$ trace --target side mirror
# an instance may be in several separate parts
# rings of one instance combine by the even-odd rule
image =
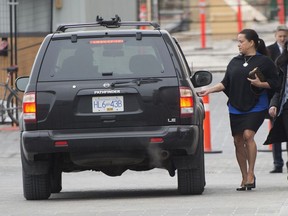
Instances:
[[[28,84],[29,80],[29,76],[20,76],[22,77],[18,77],[15,81],[15,85],[17,90],[23,92],[24,92]]]
[[[193,83],[194,87],[200,87],[208,85],[211,83],[213,78],[212,79],[212,74],[208,71],[196,71],[193,75],[191,79],[192,85]]]

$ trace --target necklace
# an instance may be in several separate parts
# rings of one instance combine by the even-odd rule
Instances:
[[[248,65],[249,60],[254,56],[251,56],[247,61],[245,57],[244,58],[245,63],[244,61],[243,65],[245,67],[249,66]]]

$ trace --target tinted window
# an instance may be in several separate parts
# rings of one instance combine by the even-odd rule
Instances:
[[[141,77],[176,76],[170,55],[164,42],[161,37],[145,37],[143,36],[141,40],[137,40],[136,37],[90,38],[78,38],[76,43],[71,42],[71,40],[55,40],[51,42],[47,51],[42,65],[39,79],[40,81],[59,80],[78,80],[108,78],[116,78]]]

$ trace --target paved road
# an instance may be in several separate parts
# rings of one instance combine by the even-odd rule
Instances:
[[[241,178],[234,154],[234,149],[230,133],[227,110],[225,105],[226,99],[223,93],[219,93],[210,95],[211,136],[212,152],[205,155],[207,185],[203,194],[199,196],[181,196],[177,194],[177,179],[170,177],[165,170],[154,170],[146,172],[126,172],[120,177],[108,177],[101,173],[90,172],[63,174],[63,190],[60,194],[52,195],[50,199],[45,201],[27,201],[23,198],[19,147],[19,135],[17,130],[11,130],[9,125],[0,126],[0,215],[6,216],[10,215],[17,216],[46,216],[50,215],[65,216],[83,215],[136,216],[160,216],[209,215],[214,216],[237,215],[248,216],[252,215],[269,216],[288,216],[288,191],[287,172],[280,174],[268,174],[272,167],[272,157],[271,152],[259,152],[256,165],[257,187],[254,191],[238,192],[234,189],[239,186]],[[265,146],[261,145],[267,134],[268,126],[265,122],[256,137],[259,150],[270,150]],[[219,82],[224,74],[214,73],[214,83]],[[223,153],[213,154],[216,150],[221,150]],[[284,152],[284,159],[288,160]]]
[[[205,156],[207,185],[202,196],[178,196],[177,191],[177,177],[171,178],[165,170],[154,170],[146,172],[126,172],[120,177],[108,177],[101,173],[89,172],[63,174],[63,190],[60,194],[52,195],[48,201],[27,201],[23,198],[22,189],[21,168],[19,150],[19,133],[8,125],[0,125],[0,216],[4,215],[23,216],[29,215],[33,216],[64,215],[74,216],[83,215],[126,215],[156,216],[163,215],[167,216],[202,215],[222,216],[227,215],[242,215],[246,216],[255,215],[284,216],[288,215],[288,186],[286,169],[283,174],[268,174],[272,167],[272,154],[267,146],[261,145],[265,138],[269,129],[267,121],[262,125],[256,137],[259,149],[256,166],[257,187],[254,191],[236,192],[235,188],[240,185],[241,177],[234,153],[234,149],[229,126],[228,113],[225,105],[226,101],[223,93],[210,95],[211,136],[211,150]],[[207,49],[199,49],[200,42],[198,37],[188,35],[177,35],[189,63],[193,62],[194,70],[205,69],[212,71],[214,76],[214,84],[221,80],[223,73],[215,73],[224,70],[228,62],[237,52],[237,43],[233,40],[214,41],[207,37]],[[273,23],[265,26],[257,26],[260,36],[269,44],[273,42],[273,34],[267,30],[274,28]],[[283,152],[284,160],[287,161],[287,153]],[[219,150],[223,153],[213,153]]]

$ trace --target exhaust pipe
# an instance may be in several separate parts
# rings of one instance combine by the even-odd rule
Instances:
[[[170,155],[169,151],[163,150],[160,152],[160,159],[162,160],[166,160]]]

